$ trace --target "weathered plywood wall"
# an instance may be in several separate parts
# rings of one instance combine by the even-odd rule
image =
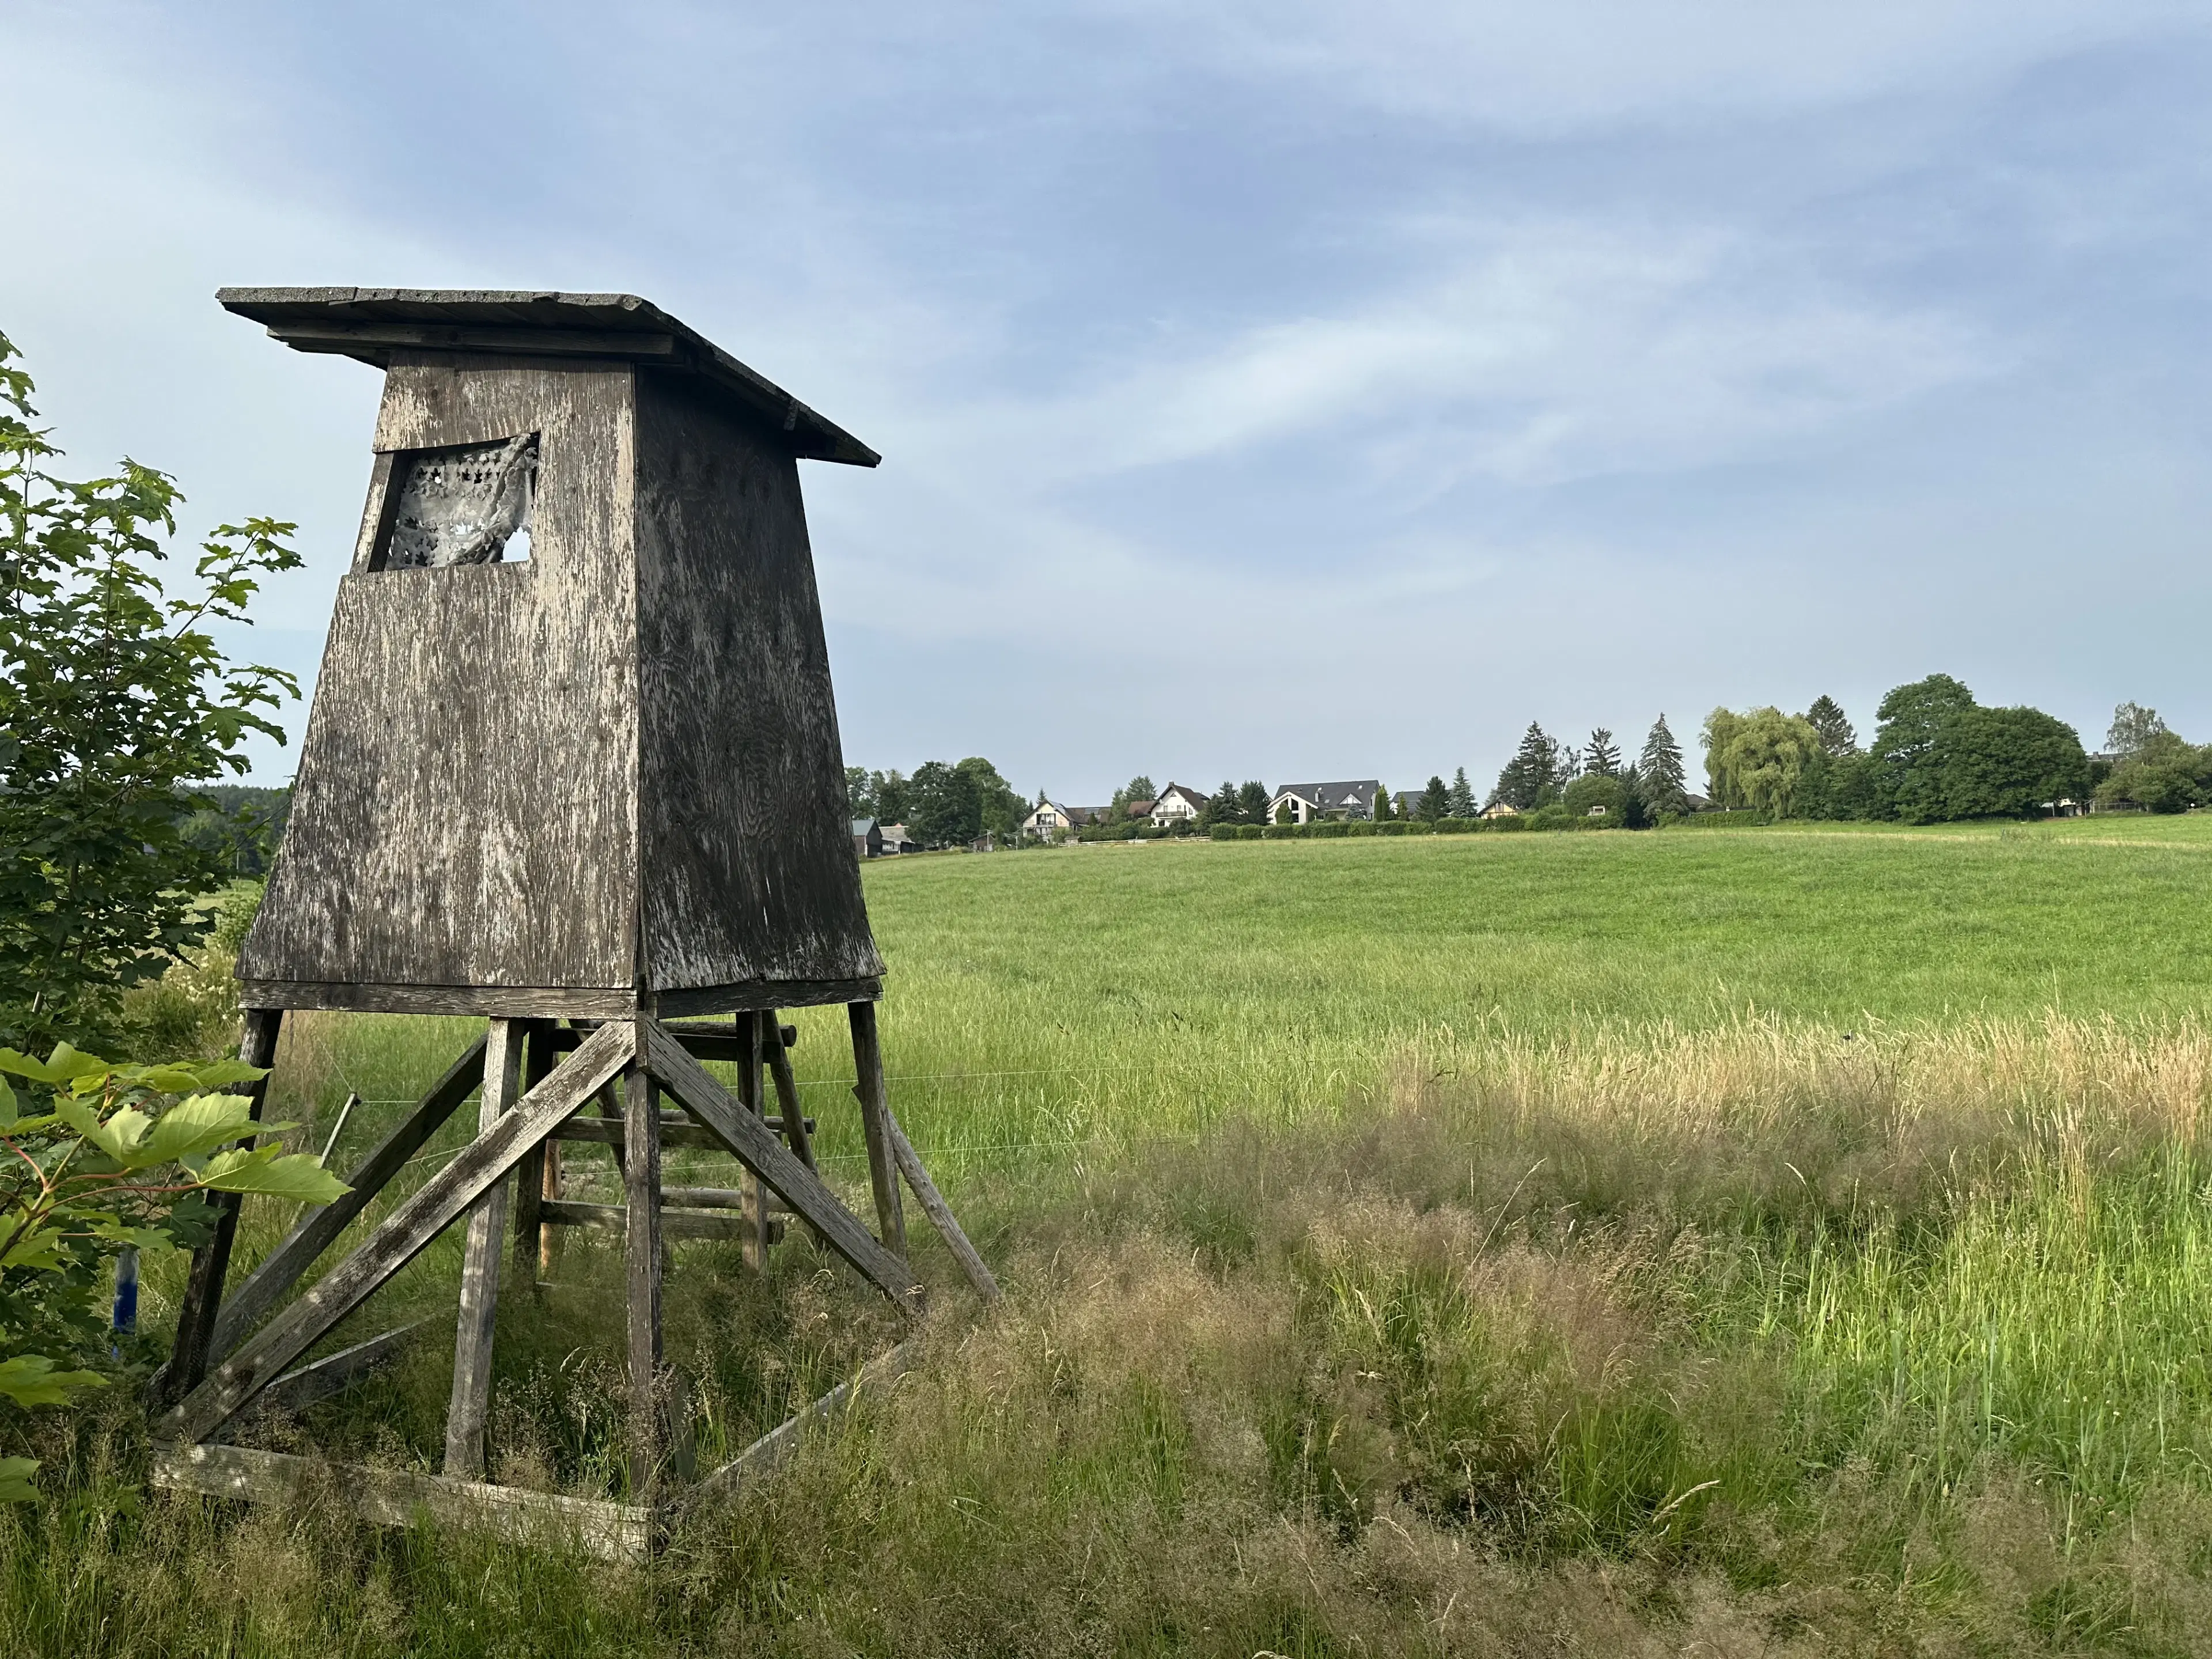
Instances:
[[[729,991],[697,1006],[785,1006],[841,994],[883,972],[869,930],[848,820],[841,744],[797,465],[784,445],[684,377],[641,368],[637,378],[636,508],[644,948],[648,981],[660,992]],[[687,1006],[682,996],[662,999],[671,1012]]]
[[[388,374],[374,447],[383,453],[543,434],[530,562],[374,572],[359,568],[343,580],[305,742],[286,844],[238,966],[248,1004],[612,1014],[634,1005],[638,971],[638,676],[633,485],[636,401],[629,363],[445,356],[396,360]],[[389,465],[378,465],[368,508],[364,552],[383,520]]]

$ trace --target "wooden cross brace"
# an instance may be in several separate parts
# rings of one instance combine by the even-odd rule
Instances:
[[[651,1487],[658,1462],[659,1211],[658,1090],[665,1091],[835,1251],[910,1316],[922,1311],[922,1289],[906,1262],[872,1236],[758,1115],[744,1108],[659,1022],[647,1018],[603,1024],[533,1085],[514,1098],[512,1029],[495,1022],[491,1042],[474,1047],[362,1165],[346,1199],[303,1220],[222,1309],[214,1349],[222,1360],[158,1425],[161,1437],[191,1443],[210,1442],[308,1350],[459,1218],[470,1215],[477,1310],[487,1337],[502,1230],[482,1207],[507,1176],[584,1105],[618,1078],[623,1083],[633,1386],[641,1426],[632,1462],[640,1491]],[[242,1334],[345,1227],[481,1079],[485,1088],[479,1137],[389,1214],[357,1248],[249,1338]],[[879,1131],[902,1164],[914,1157],[886,1112]],[[457,1353],[457,1401],[464,1367],[480,1357]]]

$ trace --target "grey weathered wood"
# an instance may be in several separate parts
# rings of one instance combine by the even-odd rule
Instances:
[[[538,1210],[548,1192],[549,1181],[558,1182],[558,1142],[550,1139],[529,1151],[517,1168],[514,1203],[514,1270],[520,1284],[534,1291],[544,1246]],[[558,1061],[552,1026],[534,1022],[527,1034],[523,1078],[525,1092],[543,1081]]]
[[[623,1125],[619,1121],[580,1117],[571,1120],[555,1133],[557,1140],[607,1145],[619,1154],[623,1143]],[[720,1150],[722,1144],[720,1139],[687,1117],[663,1113],[661,1135],[663,1146]],[[771,1120],[770,1126],[781,1131],[780,1120]]]
[[[347,1347],[310,1364],[289,1370],[264,1390],[255,1403],[255,1411],[299,1412],[348,1388],[371,1371],[394,1358],[424,1332],[431,1322],[420,1319]],[[230,1430],[252,1420],[252,1413],[245,1413],[228,1425]]]
[[[677,360],[741,417],[775,434],[793,455],[872,467],[879,459],[874,451],[678,320],[645,301],[629,295],[342,288],[223,288],[216,297],[224,308],[261,323],[281,338],[289,332],[348,325],[508,330],[503,349],[517,354],[562,354],[577,332],[604,333],[611,355]],[[398,349],[368,339],[349,349],[327,338],[300,341],[299,349],[338,349],[382,368]],[[672,337],[678,349],[663,353],[655,337]],[[627,342],[641,338],[653,343],[641,350]]]
[[[906,1262],[885,1250],[822,1182],[817,1176],[798,1161],[757,1117],[749,1113],[672,1037],[661,1032],[654,1023],[646,1020],[638,1026],[647,1066],[654,1076],[697,1120],[715,1132],[735,1156],[757,1175],[823,1237],[824,1243],[902,1308],[918,1315],[924,1304],[923,1289]]]
[[[441,1525],[483,1530],[502,1540],[555,1548],[573,1545],[599,1559],[635,1565],[651,1559],[659,1524],[651,1508],[544,1493],[404,1471],[332,1464],[304,1457],[227,1445],[165,1443],[155,1447],[151,1475],[155,1486],[216,1498],[293,1504],[322,1500],[377,1524],[408,1527],[425,1515]]]
[[[884,1126],[889,1109],[875,1006],[872,1002],[857,1001],[848,1005],[848,1018],[852,1034],[858,1079],[854,1092],[860,1103],[880,1237],[886,1248],[902,1258],[908,1252],[895,1156]]]
[[[765,1103],[762,1073],[764,1054],[760,1039],[760,1022],[757,1012],[738,1014],[735,1025],[743,1052],[737,1066],[738,1101],[755,1118],[765,1119]],[[743,1251],[744,1263],[757,1271],[765,1271],[771,1243],[768,1190],[757,1173],[748,1172],[742,1182],[745,1200],[742,1211],[751,1230]]]
[[[653,1079],[644,1064],[634,1063],[623,1078],[625,1149],[625,1271],[628,1288],[627,1344],[630,1393],[630,1489],[635,1495],[648,1495],[657,1487],[665,1438],[662,1358],[662,1266],[659,1116]]]
[[[536,431],[543,442],[528,562],[350,574],[341,580],[301,759],[285,848],[238,963],[240,979],[286,1006],[337,1006],[416,1012],[477,1007],[499,1017],[580,1016],[580,997],[617,1016],[635,1006],[638,767],[632,370],[626,365],[401,354],[387,374],[375,447],[395,451],[485,442]]]
[[[366,1208],[479,1085],[483,1073],[484,1040],[479,1036],[447,1070],[409,1115],[344,1178],[350,1190],[330,1204],[304,1214],[281,1243],[226,1297],[216,1327],[211,1361],[227,1358],[250,1329]]]
[[[811,1144],[811,1123],[805,1118],[787,1044],[772,1013],[764,1012],[759,1016],[764,1036],[764,1047],[781,1111],[780,1118],[769,1120],[783,1132],[795,1155],[811,1169],[817,1167]]]
[[[447,1425],[443,1473],[453,1476],[474,1479],[483,1473],[501,1259],[506,1243],[509,1182],[504,1176],[495,1179],[470,1209],[462,1270],[453,1379]],[[479,1111],[479,1137],[494,1131],[515,1103],[526,1028],[517,1022],[494,1019],[488,1030]]]
[[[180,1308],[171,1357],[148,1391],[155,1405],[166,1405],[199,1387],[209,1366],[220,1357],[216,1347],[229,1261],[242,1198],[236,1194],[219,1194],[211,1200],[217,1216],[210,1241],[195,1251]],[[267,1068],[274,1064],[283,1017],[282,1010],[247,1008],[239,1050],[245,1064]],[[266,1097],[266,1077],[247,1085],[250,1118],[258,1121]],[[255,1139],[249,1135],[240,1143],[250,1150]]]
[[[787,1462],[801,1445],[806,1429],[845,1408],[858,1394],[887,1384],[920,1361],[922,1339],[915,1336],[864,1364],[849,1380],[838,1385],[744,1449],[736,1457],[701,1480],[682,1501],[686,1508],[728,1500]]]
[[[994,1279],[932,1180],[894,1115],[886,1107],[884,1118],[896,1160],[921,1205],[974,1287],[987,1302],[999,1300],[1001,1292]]]
[[[678,343],[668,334],[380,323],[301,321],[272,325],[268,332],[281,343],[304,352],[361,356],[379,349],[440,349],[479,353],[635,358],[650,361],[672,357]]]
[[[398,1272],[562,1121],[628,1064],[637,1050],[637,1028],[623,1022],[603,1026],[550,1077],[392,1212],[359,1247],[240,1347],[165,1419],[162,1432],[170,1438],[204,1440],[376,1289]]]
[[[664,1204],[659,1213],[663,1237],[727,1242],[743,1242],[751,1224],[740,1216],[718,1212],[718,1209],[696,1206],[680,1208]],[[608,1231],[628,1231],[627,1206],[595,1204],[565,1200],[547,1201],[542,1219],[550,1226],[580,1226]]]

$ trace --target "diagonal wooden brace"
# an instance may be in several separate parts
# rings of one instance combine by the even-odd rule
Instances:
[[[908,1314],[920,1315],[923,1307],[923,1290],[907,1263],[884,1248],[811,1170],[789,1152],[761,1118],[743,1108],[659,1023],[649,1019],[638,1022],[644,1064],[655,1079],[819,1235],[838,1254]]]
[[[350,1189],[331,1203],[303,1216],[278,1246],[222,1302],[211,1346],[213,1361],[219,1363],[234,1350],[248,1331],[326,1249],[444,1123],[482,1080],[485,1043],[480,1036],[422,1098],[412,1113],[346,1177]]]
[[[625,1021],[602,1025],[539,1085],[385,1219],[358,1248],[246,1342],[162,1421],[161,1436],[193,1442],[205,1440],[280,1375],[290,1364],[409,1262],[638,1054],[638,1028]]]

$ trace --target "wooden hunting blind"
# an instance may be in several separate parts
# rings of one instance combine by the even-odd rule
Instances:
[[[358,1482],[369,1513],[460,1504],[514,1527],[557,1516],[616,1553],[652,1532],[668,1441],[659,1317],[663,1236],[739,1236],[757,1263],[777,1235],[775,1201],[903,1308],[918,1309],[896,1186],[902,1171],[980,1290],[996,1291],[906,1141],[886,1101],[873,1012],[882,979],[849,836],[841,745],[796,463],[805,458],[873,466],[876,453],[669,315],[630,295],[310,289],[222,290],[219,302],[296,349],[349,356],[386,372],[367,501],[350,568],[340,584],[280,857],[239,959],[246,1060],[268,1066],[287,1009],[486,1016],[487,1033],[355,1172],[344,1199],[305,1216],[283,1243],[226,1295],[236,1200],[195,1260],[173,1357],[157,1389],[169,1410],[161,1478],[190,1490],[263,1497],[297,1483],[297,1461],[221,1443],[224,1431],[258,1398],[302,1401],[343,1385],[405,1338],[396,1331],[300,1365],[310,1349],[456,1219],[469,1224],[444,1474]],[[511,1206],[516,1271],[534,1285],[552,1226],[613,1225],[625,1235],[634,1434],[630,1506],[538,1498],[481,1485],[492,1321]],[[879,1232],[873,1237],[819,1180],[777,1010],[829,1003],[848,1005]],[[470,1094],[480,1091],[478,1139],[382,1218],[305,1294],[277,1304]],[[662,1141],[714,1146],[744,1164],[743,1186],[664,1209]],[[562,1188],[560,1145],[581,1139],[616,1146],[627,1201],[619,1208],[569,1203]],[[725,1484],[777,1453],[780,1441],[722,1472]],[[697,1061],[736,1061],[734,1095]]]

